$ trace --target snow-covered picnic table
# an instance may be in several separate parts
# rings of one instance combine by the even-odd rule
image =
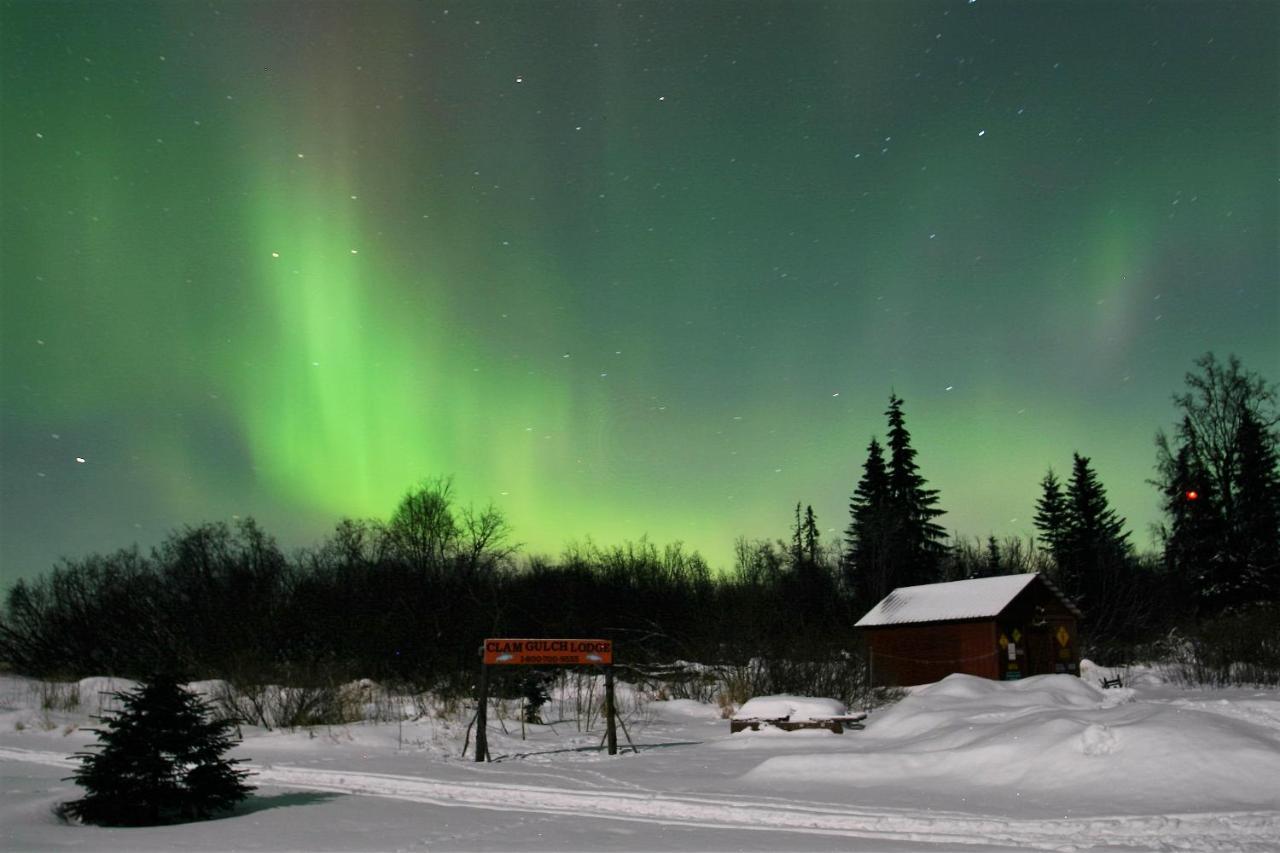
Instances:
[[[821,728],[840,734],[847,728],[860,729],[864,727],[862,721],[867,717],[865,713],[849,713],[845,705],[835,699],[783,695],[750,698],[731,718],[731,734],[746,730],[759,731],[761,725],[767,725],[786,731]]]

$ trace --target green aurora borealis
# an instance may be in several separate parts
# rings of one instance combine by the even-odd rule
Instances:
[[[1280,380],[1278,11],[1275,3],[775,2],[6,2],[0,3],[0,199],[0,584],[47,570],[56,557],[152,543],[181,524],[253,515],[288,546],[315,542],[342,515],[387,517],[402,492],[425,477],[454,474],[460,499],[503,507],[527,551],[555,554],[567,541],[678,540],[727,566],[734,536],[784,536],[795,501],[811,502],[831,536],[847,525],[847,501],[891,390],[902,395],[923,475],[941,492],[942,522],[959,536],[1026,534],[1044,469],[1068,470],[1072,450],[1089,456],[1141,547],[1156,516],[1153,433],[1175,417],[1169,400],[1200,353],[1240,354],[1246,366]]]

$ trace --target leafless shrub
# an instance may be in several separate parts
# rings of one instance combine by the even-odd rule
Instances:
[[[1170,643],[1170,673],[1175,681],[1185,684],[1219,687],[1232,686],[1280,686],[1280,609],[1269,607],[1224,616],[1200,625],[1196,632],[1177,643]]]
[[[225,717],[249,724],[272,728],[292,729],[301,727],[348,724],[366,719],[361,691],[345,685],[329,685],[294,687],[256,684],[240,685],[224,682],[215,689],[213,696],[214,707]]]
[[[837,650],[824,654],[816,660],[781,658],[754,658],[743,663],[716,665],[697,665],[683,662],[671,665],[632,668],[640,687],[654,699],[685,698],[719,705],[723,715],[730,716],[736,708],[752,697],[785,693],[838,699],[851,707],[872,708],[901,698],[871,687],[866,678],[865,667],[858,655]]]
[[[79,684],[75,682],[61,682],[41,681],[36,683],[36,689],[39,699],[39,707],[45,711],[51,711],[70,712],[79,710],[81,703]]]
[[[713,668],[681,661],[669,664],[627,666],[623,671],[634,688],[644,693],[652,700],[684,699],[707,703],[713,702],[721,691],[720,680]]]

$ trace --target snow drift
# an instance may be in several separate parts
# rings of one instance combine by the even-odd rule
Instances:
[[[1132,702],[1133,690],[1101,690],[1071,675],[1045,675],[1014,682],[999,682],[955,674],[935,684],[921,687],[886,712],[873,716],[865,732],[847,737],[841,745],[857,744],[837,753],[791,755],[768,758],[744,776],[748,782],[770,785],[820,782],[829,786],[886,789],[910,787],[912,791],[952,795],[967,790],[978,800],[1014,799],[1051,808],[1060,803],[1067,812],[1085,807],[1105,813],[1149,809],[1197,811],[1225,806],[1280,807],[1280,737],[1274,728],[1192,707]]]

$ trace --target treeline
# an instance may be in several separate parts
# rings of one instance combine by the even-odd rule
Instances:
[[[1188,636],[1221,637],[1227,626],[1277,625],[1270,633],[1248,629],[1254,636],[1254,650],[1280,663],[1280,549],[1280,440],[1275,429],[1280,420],[1275,389],[1233,357],[1223,363],[1207,353],[1186,376],[1187,391],[1173,396],[1180,420],[1173,434],[1157,433],[1154,487],[1159,493],[1164,519],[1156,531],[1161,547],[1157,554],[1137,554],[1124,522],[1108,504],[1105,490],[1088,457],[1073,453],[1070,479],[1061,484],[1051,468],[1042,481],[1034,523],[1052,560],[1052,577],[1086,612],[1094,636],[1123,648],[1148,641],[1176,628]]]
[[[435,481],[408,493],[388,524],[346,520],[321,545],[287,556],[252,519],[234,525],[208,524],[177,532],[148,554],[132,549],[65,562],[38,579],[18,582],[8,593],[0,626],[0,657],[25,674],[68,677],[102,673],[135,677],[176,666],[184,672],[242,683],[330,684],[367,677],[452,692],[467,691],[475,673],[479,641],[486,636],[602,636],[615,640],[617,660],[636,667],[682,661],[744,666],[756,659],[812,660],[856,649],[852,614],[836,588],[835,573],[815,564],[754,563],[727,574],[715,574],[697,553],[643,541],[610,548],[572,547],[555,562],[535,557],[517,567],[506,541],[506,524],[495,509],[475,513],[453,505],[448,481]],[[795,689],[778,669],[774,673],[777,689]]]
[[[136,549],[72,560],[9,589],[0,618],[0,661],[28,674],[65,677],[98,674],[141,676],[166,668],[243,683],[336,683],[364,676],[446,691],[465,691],[474,675],[478,642],[484,636],[601,636],[615,640],[618,659],[641,669],[684,661],[752,670],[755,692],[812,692],[848,696],[859,678],[860,644],[852,624],[884,595],[899,586],[1032,571],[1042,572],[1084,611],[1084,653],[1112,663],[1165,646],[1196,647],[1196,666],[1218,655],[1228,668],[1243,652],[1280,679],[1280,499],[1276,391],[1233,358],[1224,365],[1208,354],[1187,377],[1188,391],[1173,400],[1182,417],[1174,435],[1158,435],[1155,481],[1165,512],[1159,553],[1138,554],[1088,457],[1075,451],[1067,480],[1048,470],[1035,501],[1035,539],[948,540],[938,494],[920,473],[900,397],[890,397],[885,446],[873,437],[849,506],[849,524],[841,541],[822,543],[815,511],[797,502],[789,540],[737,540],[733,569],[715,573],[697,553],[643,541],[613,547],[573,546],[558,558],[518,557],[500,510],[457,506],[449,479],[427,482],[406,494],[388,521],[343,520],[323,543],[287,556],[254,521],[187,527],[145,554]]]

